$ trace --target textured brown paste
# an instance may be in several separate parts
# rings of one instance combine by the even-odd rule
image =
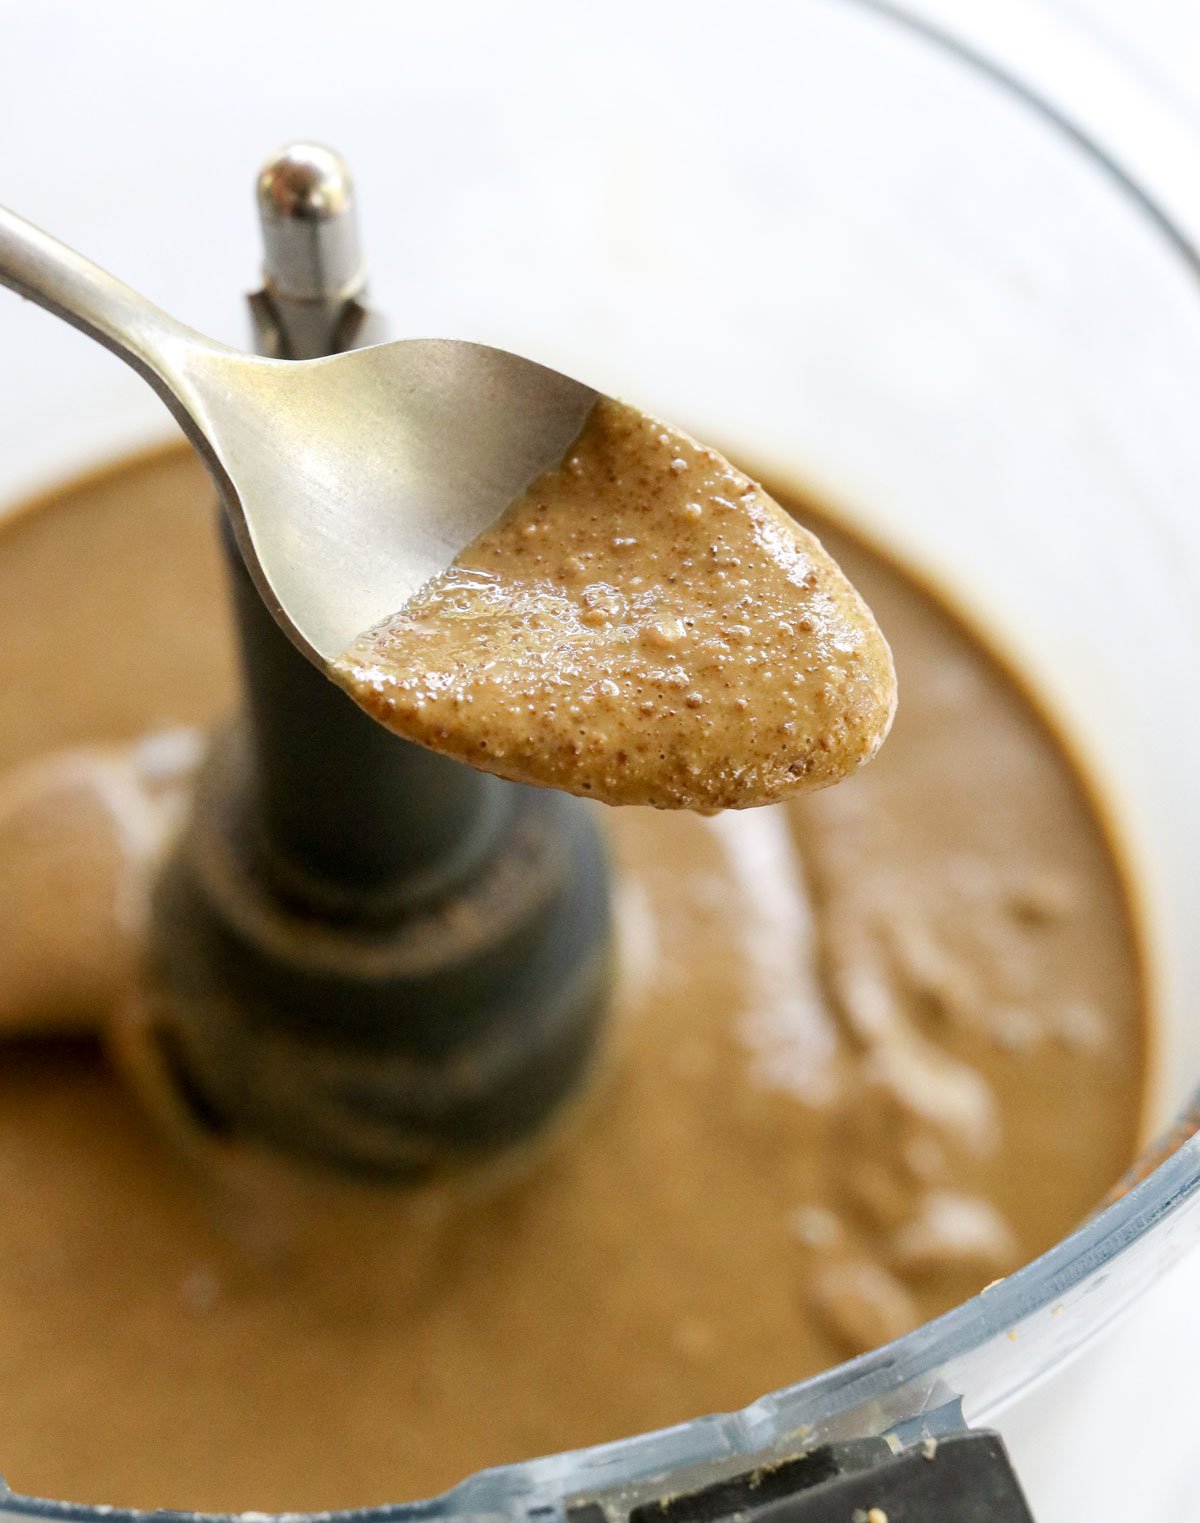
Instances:
[[[99,1502],[221,1509],[339,1508],[431,1493],[482,1467],[733,1407],[918,1324],[1045,1248],[1079,1219],[1132,1157],[1145,1046],[1139,958],[1121,875],[1080,780],[1031,703],[970,632],[893,566],[825,524],[820,532],[888,630],[905,690],[894,732],[876,761],[839,787],[772,808],[716,816],[606,810],[618,870],[623,989],[609,1062],[580,1112],[519,1179],[452,1182],[411,1195],[317,1185],[282,1197],[270,1181],[237,1199],[188,1175],[115,1077],[95,1039],[37,1036],[51,1025],[99,1027],[128,996],[135,976],[145,865],[178,808],[201,731],[237,701],[209,484],[188,453],[170,451],[83,483],[0,527],[0,1025],[13,1034],[0,1063],[0,1472],[14,1489]]]
[[[601,399],[562,465],[540,477],[501,519],[387,623],[361,637],[334,665],[334,674],[372,715],[405,737],[504,776],[617,803],[708,810],[759,805],[838,781],[876,753],[890,725],[897,695],[890,651],[870,612],[817,540],[746,476],[680,431],[623,404]]]

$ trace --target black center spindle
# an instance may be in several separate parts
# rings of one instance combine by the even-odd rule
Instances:
[[[178,1088],[209,1126],[358,1172],[404,1177],[517,1140],[532,1132],[580,1080],[599,1035],[610,983],[611,921],[606,861],[592,809],[576,799],[503,782],[399,740],[367,717],[294,648],[269,615],[228,532],[225,537],[244,678],[243,714],[214,743],[198,784],[192,815],[157,881],[153,902],[154,1041]],[[267,282],[251,302],[261,350],[282,358],[306,358],[352,346],[371,336],[349,176],[337,155],[314,145],[294,145],[272,159],[258,181]]]

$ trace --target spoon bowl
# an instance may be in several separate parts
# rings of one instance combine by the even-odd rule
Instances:
[[[136,292],[16,215],[0,207],[0,281],[91,335],[131,364],[163,397],[216,480],[248,568],[282,628],[308,657],[323,668],[364,632],[391,615],[499,517],[532,480],[561,461],[599,396],[595,390],[531,360],[488,346],[452,340],[409,339],[311,361],[271,360],[221,345],[175,321]]]
[[[339,655],[358,635],[390,616],[495,521],[534,478],[560,462],[597,399],[597,392],[541,365],[498,349],[450,340],[406,340],[313,361],[288,362],[204,350],[189,357],[178,393],[193,421],[188,431],[219,483],[248,567],[280,623],[301,647],[324,664]]]

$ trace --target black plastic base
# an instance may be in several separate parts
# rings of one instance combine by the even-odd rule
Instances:
[[[577,1502],[567,1508],[567,1523],[615,1523],[623,1514],[628,1523],[1034,1523],[1000,1437],[990,1430],[964,1430],[895,1451],[885,1438],[869,1438],[821,1445],[802,1455],[701,1487],[621,1510],[595,1501]]]

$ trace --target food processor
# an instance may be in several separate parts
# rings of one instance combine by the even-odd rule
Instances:
[[[905,1338],[734,1413],[476,1475],[435,1501],[387,1504],[378,1517],[690,1521],[753,1515],[779,1520],[1029,1516],[994,1429],[1004,1436],[1034,1517],[1097,1516],[1122,1484],[1150,1515],[1185,1498],[1186,1428],[1173,1430],[1169,1372],[1152,1392],[1113,1319],[1143,1292],[1161,1307],[1184,1307],[1185,1250],[1200,1232],[1200,1149],[1187,1100],[1200,1068],[1194,863],[1200,839],[1193,761],[1199,727],[1188,707],[1200,541],[1189,495],[1200,474],[1192,401],[1200,375],[1200,259],[1162,211],[1066,123],[1022,89],[889,8],[858,0],[810,0],[798,6],[697,7],[687,17],[617,5],[584,40],[572,18],[539,10],[530,30],[480,10],[405,19],[349,5],[332,40],[308,17],[263,41],[219,123],[172,120],[153,157],[133,145],[113,161],[57,124],[14,165],[6,198],[122,272],[201,329],[238,340],[237,281],[255,264],[245,188],[256,152],[296,122],[345,148],[362,191],[372,297],[345,280],[298,296],[336,307],[337,334],[310,323],[288,353],[372,337],[360,318],[377,300],[395,333],[465,336],[527,353],[678,420],[741,460],[803,482],[859,530],[938,585],[1010,654],[1071,740],[1123,846],[1144,921],[1157,1038],[1144,1160],[1100,1212],[1042,1258]],[[0,441],[5,502],[162,433],[157,406],[104,355],[10,303]],[[285,352],[289,253],[270,244],[266,286],[255,304],[259,346]],[[1155,1335],[1171,1341],[1154,1373],[1185,1370],[1198,1339],[1180,1319],[1159,1316]],[[89,1519],[111,1510],[0,1493],[0,1512]],[[328,1159],[362,1148],[332,1121],[305,1133]],[[228,64],[232,34],[218,26],[191,41],[200,56]],[[163,89],[152,68],[131,82],[131,119]],[[142,57],[165,63],[175,31],[148,23]],[[263,1130],[285,1144],[306,1130],[293,1111]],[[314,109],[310,53],[320,38],[325,96]],[[568,1027],[586,1045],[586,990]]]

